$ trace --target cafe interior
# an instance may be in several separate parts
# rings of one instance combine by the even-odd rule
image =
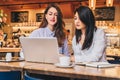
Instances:
[[[27,71],[32,73],[39,74],[56,77],[62,77],[64,78],[59,80],[68,80],[65,78],[69,78],[69,80],[120,80],[120,29],[120,0],[0,0],[0,60],[0,80],[40,80],[42,79],[30,78],[31,77],[25,75]],[[74,54],[72,48],[72,39],[74,35],[75,30],[74,23],[73,18],[74,20],[74,13],[75,9],[79,7],[80,5],[84,6],[88,6],[93,12],[95,16],[96,22],[96,27],[104,29],[107,39],[107,43],[106,54],[107,60],[114,64],[118,65],[114,67],[100,68],[87,67],[79,65],[74,65],[74,67],[64,68],[57,67],[54,65],[42,63],[31,62],[27,62],[23,60],[18,60],[16,59],[20,57],[21,48],[21,44],[19,40],[20,37],[28,37],[30,33],[34,30],[39,28],[39,26],[41,23],[43,15],[45,9],[49,3],[56,3],[60,8],[63,14],[63,19],[65,23],[65,29],[70,31],[69,32],[68,41],[69,52],[72,56]],[[10,53],[15,60],[11,61],[6,61],[4,60],[8,53]],[[57,80],[59,79],[55,79],[53,80]]]

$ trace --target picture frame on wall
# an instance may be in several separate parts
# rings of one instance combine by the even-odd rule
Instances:
[[[36,13],[36,22],[41,22],[43,18],[44,13]]]
[[[113,21],[115,17],[115,7],[98,7],[100,8],[96,8],[94,12],[95,18],[97,21],[105,20],[108,21]]]
[[[11,22],[15,23],[18,22],[16,23],[21,22],[28,22],[28,18],[29,12],[27,11],[14,11],[12,12],[11,13]]]

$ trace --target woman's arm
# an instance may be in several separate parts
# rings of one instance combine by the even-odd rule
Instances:
[[[62,48],[64,50],[62,50],[64,54],[64,55],[69,56],[70,54],[68,50],[68,42],[66,38],[64,41],[64,44]]]

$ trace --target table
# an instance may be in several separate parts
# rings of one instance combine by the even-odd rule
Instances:
[[[9,70],[13,71],[11,70],[16,70],[23,71],[23,66],[24,68],[25,62],[23,61],[19,62],[0,62],[0,69],[7,70],[5,69]]]
[[[120,80],[120,66],[115,67],[111,68],[101,68],[103,69],[88,67],[82,66],[78,66],[76,65],[75,67],[71,68],[59,68],[52,64],[35,63],[28,62],[23,61],[21,62],[9,62],[11,63],[0,62],[0,68],[4,68],[12,70],[17,70],[28,71],[34,73],[48,75],[59,76],[73,78],[80,78],[84,79],[97,80]]]
[[[21,75],[25,74],[23,73],[23,67],[24,67],[25,62],[0,62],[0,72],[2,72],[1,75],[3,75],[7,77],[6,75],[10,74],[10,73],[7,73],[6,74],[4,73],[4,74],[2,74],[3,72],[9,72],[9,71],[13,71],[14,72],[15,71],[15,73],[14,74],[17,74],[17,77],[20,77],[21,76],[21,80],[23,80],[23,76],[21,76]],[[21,75],[18,75],[21,72]],[[3,76],[0,76],[0,77],[3,77]],[[16,72],[17,71],[17,72]],[[19,71],[20,71],[20,72]],[[12,76],[13,76],[13,75]]]
[[[0,48],[0,53],[7,53],[8,52],[15,53],[17,54],[12,54],[17,57],[18,55],[19,57],[19,53],[21,49],[22,48],[11,48],[4,47]],[[1,54],[2,56],[6,54]]]
[[[20,52],[21,48],[10,48],[2,47],[4,48],[0,48],[0,52],[5,52],[3,53],[9,52],[13,52],[17,53]]]
[[[42,74],[46,75],[59,76],[63,77],[76,78],[88,79],[93,80],[120,80],[120,75],[119,77],[120,73],[120,66],[118,67],[109,68],[105,68],[99,69],[101,68],[96,68],[81,66],[76,66],[73,68],[59,68],[51,64],[44,64],[40,63],[42,64],[36,63],[28,63],[26,64],[28,65],[24,66],[24,70],[26,70],[32,73]]]

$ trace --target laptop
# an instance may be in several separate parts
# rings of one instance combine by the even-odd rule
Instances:
[[[32,62],[36,62],[47,63],[51,63],[55,64],[53,63],[58,63],[59,59],[59,53],[57,39],[55,38],[44,37],[40,38],[36,38],[24,37],[20,37],[20,41],[23,51],[25,59],[25,61]]]

